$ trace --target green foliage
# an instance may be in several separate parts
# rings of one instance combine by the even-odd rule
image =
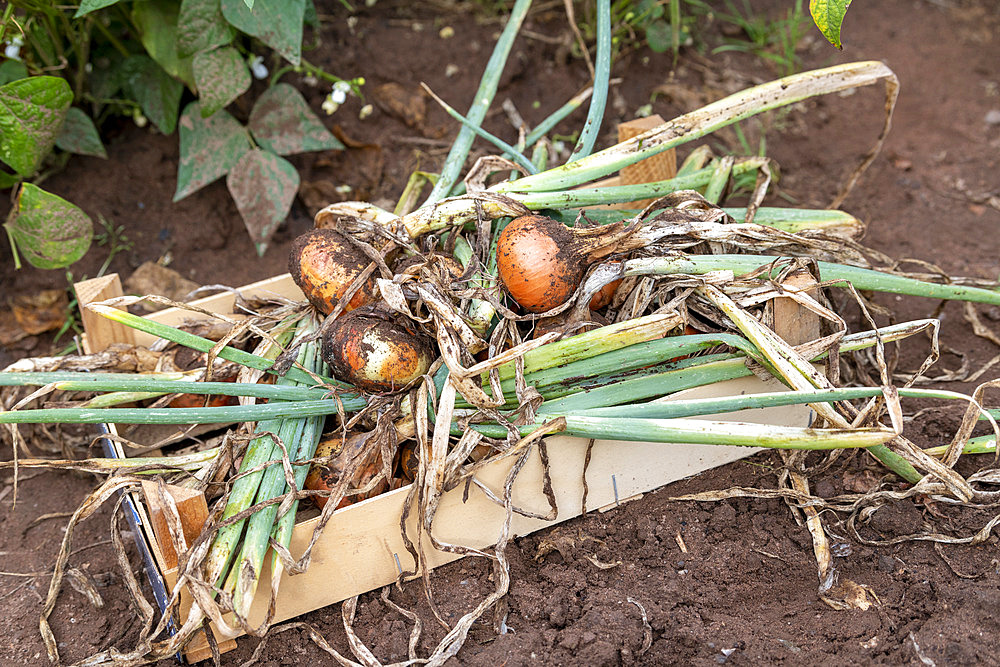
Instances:
[[[68,84],[61,78],[49,76],[37,76],[13,81],[0,87],[0,159],[22,176],[28,176],[34,173],[54,145],[60,128],[72,101],[73,97]]]
[[[222,111],[206,118],[202,113],[200,102],[192,102],[185,109],[180,120],[180,159],[178,168],[177,187],[174,197],[175,203],[225,175],[247,151],[253,147],[249,136],[244,127],[228,112]]]
[[[200,102],[192,102],[185,108],[180,121],[180,158],[177,190],[173,199],[177,201],[227,174],[227,185],[259,254],[263,253],[278,224],[287,216],[299,184],[299,178],[292,165],[278,156],[319,150],[342,149],[343,145],[329,132],[312,112],[301,95],[291,85],[279,83],[260,96],[251,112],[248,128],[223,110],[206,118]]]
[[[0,63],[0,158],[14,173],[0,169],[0,189],[40,176],[47,157],[55,148],[71,153],[107,157],[97,129],[108,115],[129,115],[141,126],[147,122],[166,135],[179,129],[180,154],[175,202],[224,176],[255,244],[261,252],[290,209],[300,181],[292,165],[279,156],[310,151],[343,149],[343,145],[328,131],[297,90],[277,80],[290,69],[341,86],[332,92],[323,109],[331,114],[349,92],[360,95],[361,78],[346,82],[301,60],[303,23],[316,14],[310,0],[284,0],[280,3],[255,3],[244,0],[81,0],[58,4],[55,0],[13,0],[0,11],[0,41],[20,53]],[[53,201],[9,219],[8,235],[21,246],[23,255],[36,266],[54,265],[78,254],[83,233],[66,235],[59,224],[40,225],[41,216],[67,213]],[[254,76],[266,79],[268,72],[257,52],[273,51],[272,68],[283,59],[289,66],[279,67],[255,105],[246,128],[224,109],[249,91]],[[21,190],[26,203],[45,200],[35,186]],[[63,243],[64,251],[56,252],[50,243]],[[182,108],[185,96],[196,97]]]
[[[838,49],[842,49],[841,36],[841,27],[852,0],[810,0],[810,12],[815,24],[830,43]]]
[[[30,183],[23,183],[5,227],[15,253],[15,264],[20,267],[18,251],[34,266],[43,269],[62,268],[76,261],[85,254],[90,245],[93,234],[93,227],[90,218],[78,207],[62,198],[47,192]]]
[[[293,165],[283,158],[267,150],[255,149],[244,154],[227,176],[227,186],[243,218],[248,231],[260,254],[265,251],[268,242],[278,225],[287,216],[298,188],[300,179]]]
[[[258,144],[262,147],[280,155],[285,155],[315,151],[345,149],[344,145],[330,133],[313,113],[300,93],[293,87],[287,84],[278,83],[260,96],[251,112],[248,122],[248,126]]]
[[[223,15],[230,24],[247,34],[257,38],[280,54],[293,65],[300,65],[303,22],[305,14],[306,0],[284,0],[280,2],[267,2],[251,6],[241,0],[221,0],[221,7]]]
[[[715,53],[729,50],[749,52],[760,58],[771,61],[776,64],[781,74],[785,76],[795,73],[799,68],[800,60],[796,52],[797,45],[804,35],[808,19],[804,11],[802,0],[795,0],[782,18],[770,19],[765,15],[755,11],[748,0],[742,0],[741,5],[737,6],[734,0],[725,0],[726,11],[716,11],[715,15],[717,19],[730,23],[740,28],[744,37],[727,39],[725,44],[715,49]]]
[[[67,152],[82,155],[87,155],[107,159],[107,154],[92,120],[80,109],[76,107],[69,107],[63,123],[54,144],[60,149]]]
[[[193,57],[193,67],[195,80],[202,105],[201,114],[206,117],[211,115],[228,105],[248,90],[251,84],[251,75],[244,61],[237,50],[230,46],[224,46],[208,51],[202,51]]]

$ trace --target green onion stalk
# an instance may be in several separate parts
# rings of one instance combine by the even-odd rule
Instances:
[[[217,533],[206,557],[204,565],[207,581],[221,585],[227,568],[234,554],[235,548],[243,531],[246,519],[226,524],[233,517],[250,507],[257,496],[265,470],[261,467],[270,462],[280,459],[281,451],[271,434],[276,434],[280,437],[290,435],[298,430],[295,424],[312,415],[258,421],[255,431],[263,434],[252,439],[247,448],[240,469],[240,474],[233,482],[221,520],[222,526]],[[299,325],[296,334],[300,339],[314,334],[320,325],[311,316]],[[277,383],[292,385],[297,381],[288,375],[278,378]],[[289,406],[301,408],[301,402],[292,402]],[[336,405],[337,401],[327,400],[328,404]],[[313,346],[303,344],[303,351]],[[193,410],[209,410],[213,408],[196,408]],[[303,375],[311,380],[311,376],[303,371]],[[267,470],[279,467],[272,464]],[[288,442],[294,441],[290,436]]]
[[[848,281],[856,290],[882,292],[895,294],[1000,305],[1000,291],[968,286],[934,283],[889,273],[823,261],[817,261],[821,281]],[[628,260],[620,265],[625,276],[652,275],[674,275],[679,274],[698,275],[716,271],[732,271],[737,277],[760,272],[765,277],[776,278],[782,269],[777,264],[768,270],[768,265],[792,259],[762,255],[742,255],[720,254],[716,255],[682,255]]]
[[[237,574],[234,593],[234,610],[241,617],[246,617],[259,584],[261,568],[268,545],[268,540],[274,528],[278,505],[272,504],[255,513],[249,518],[241,552],[234,566],[234,570]],[[325,418],[315,417],[284,419],[279,430],[291,461],[304,461],[312,459],[321,437]],[[273,465],[267,469],[262,477],[255,502],[259,504],[288,492],[284,468],[280,465]],[[321,359],[318,341],[311,341],[302,346],[299,360],[306,368],[318,372],[322,370],[323,363]],[[272,452],[272,461],[280,461],[282,452],[276,443]],[[309,466],[299,465],[292,468],[304,476]],[[296,487],[303,482],[297,481]],[[287,541],[281,545],[287,547]]]

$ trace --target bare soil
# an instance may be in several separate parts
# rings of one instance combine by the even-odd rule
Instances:
[[[496,635],[489,620],[477,626],[452,664],[714,665],[1000,664],[1000,564],[996,534],[975,546],[907,542],[883,547],[860,542],[827,516],[841,575],[871,588],[881,602],[867,611],[834,611],[821,602],[810,535],[781,501],[738,499],[714,503],[673,502],[676,495],[737,486],[775,488],[779,457],[761,454],[662,489],[606,513],[592,514],[513,542],[505,634]],[[362,122],[355,99],[325,121],[348,141],[349,151],[294,157],[303,179],[299,200],[264,257],[257,257],[222,181],[173,205],[178,140],[126,124],[103,128],[110,159],[76,157],[45,186],[126,228],[132,249],[115,257],[111,268],[125,276],[146,260],[160,260],[197,283],[239,285],[283,272],[291,239],[310,228],[314,207],[341,197],[394,202],[413,169],[436,170],[455,130],[454,123],[418,92],[422,80],[458,108],[469,104],[500,23],[439,5],[380,1],[348,24],[337,1],[320,7],[327,20],[308,59],[343,76],[363,75],[377,112]],[[883,152],[842,207],[869,223],[866,243],[894,257],[934,262],[949,274],[998,277],[1000,202],[996,176],[1000,139],[1000,8],[989,0],[885,0],[852,6],[844,27],[845,50],[838,53],[813,34],[799,46],[804,68],[865,59],[883,60],[898,74],[902,88],[892,130]],[[0,634],[0,665],[33,665],[46,663],[37,621],[67,517],[94,485],[94,477],[55,472],[22,474],[15,507],[9,472],[0,477],[0,596],[7,620]],[[877,135],[882,116],[883,92],[871,88],[800,104],[765,120],[767,152],[781,164],[780,194],[798,205],[824,207]],[[688,48],[674,69],[671,56],[633,49],[619,59],[602,145],[612,143],[615,126],[648,102],[665,119],[777,74],[765,61],[738,52],[704,53]],[[139,629],[109,545],[110,507],[79,526],[71,564],[92,577],[105,601],[94,610],[82,594],[67,588],[52,615],[53,628],[68,663],[110,646],[129,648]],[[530,125],[587,84],[587,69],[567,52],[567,26],[559,8],[536,13],[526,27],[538,36],[518,39],[497,98],[512,100]],[[955,536],[971,536],[995,515],[995,507],[967,508],[907,500],[883,507],[860,525],[861,537],[874,542],[921,531],[925,525]],[[983,367],[999,350],[973,333],[959,306],[896,298],[886,300],[901,321],[938,313],[946,354],[936,368]],[[384,662],[406,659],[409,624],[371,593],[361,596],[355,626],[358,634]],[[458,618],[491,588],[489,564],[467,558],[435,572],[431,579],[445,618]],[[336,664],[297,627],[272,638],[261,655],[261,665]],[[62,271],[12,270],[6,239],[0,239],[0,279],[5,297],[67,285]],[[818,496],[834,496],[881,472],[862,456],[851,456],[811,479]],[[919,444],[945,443],[959,423],[956,409],[914,404],[907,408],[933,407],[906,432]],[[390,592],[394,601],[419,612],[424,622],[423,652],[445,634],[430,614],[419,583]],[[339,604],[301,617],[347,655]],[[0,350],[0,363],[51,352],[52,340],[41,335]],[[71,269],[75,279],[96,273],[107,251],[97,246]],[[222,664],[236,666],[249,658],[259,640],[243,638]],[[60,436],[80,454],[92,433],[67,428]],[[916,343],[903,348],[900,368],[914,368],[926,350]],[[969,456],[959,466],[965,474],[994,464],[991,456]],[[507,118],[497,113],[487,122],[491,131],[513,139]],[[711,46],[729,27],[715,23],[702,33]],[[325,91],[301,86],[317,111]],[[1000,320],[1000,309],[982,308],[986,324]],[[735,147],[733,135],[723,133],[710,141]],[[791,2],[754,3],[777,13]],[[762,126],[749,123],[747,131],[754,142]],[[438,35],[444,25],[456,29],[450,40]],[[968,383],[941,384],[969,392]],[[995,367],[980,380],[997,378]]]

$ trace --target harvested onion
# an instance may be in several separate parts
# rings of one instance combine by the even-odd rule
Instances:
[[[618,250],[622,241],[632,234],[633,230],[619,223],[594,228],[572,228],[545,216],[530,214],[515,219],[502,231],[498,240],[497,257],[499,276],[510,296],[526,310],[536,313],[548,311],[562,304],[572,296],[582,280],[589,265]]]
[[[323,335],[322,355],[335,377],[366,391],[377,392],[392,391],[401,388],[426,373],[435,358],[433,340],[418,333],[406,324],[372,308],[364,308],[347,314],[337,319]]]
[[[337,230],[325,228],[312,230],[295,238],[289,257],[288,268],[290,275],[312,305],[324,314],[331,314],[345,293],[370,262],[369,258],[351,243]],[[363,287],[356,292],[344,308],[345,312],[361,307],[369,300],[374,292],[375,279],[370,277]]]
[[[369,445],[370,433],[349,433],[345,439],[341,433],[325,434],[318,445],[314,457],[319,458],[330,458],[330,464],[313,464],[305,481],[305,489],[329,491],[336,487],[344,472],[358,456],[362,457],[345,491],[365,489],[363,493],[353,493],[342,498],[338,504],[337,509],[365,499],[379,495],[389,489],[389,483],[383,478],[370,489],[365,488],[382,472],[380,449]],[[314,495],[313,500],[322,509],[328,501],[328,497]]]

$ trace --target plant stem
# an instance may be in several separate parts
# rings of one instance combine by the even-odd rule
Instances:
[[[610,0],[597,0],[597,49],[592,97],[589,111],[579,140],[568,160],[570,163],[590,155],[596,142],[604,117],[610,80],[612,41]]]
[[[487,64],[481,82],[466,116],[473,125],[481,125],[491,105],[497,89],[501,75],[515,39],[531,5],[531,0],[516,0],[506,24]],[[424,205],[433,204],[448,196],[457,181],[476,135],[466,126],[462,126],[445,161],[439,179]]]

